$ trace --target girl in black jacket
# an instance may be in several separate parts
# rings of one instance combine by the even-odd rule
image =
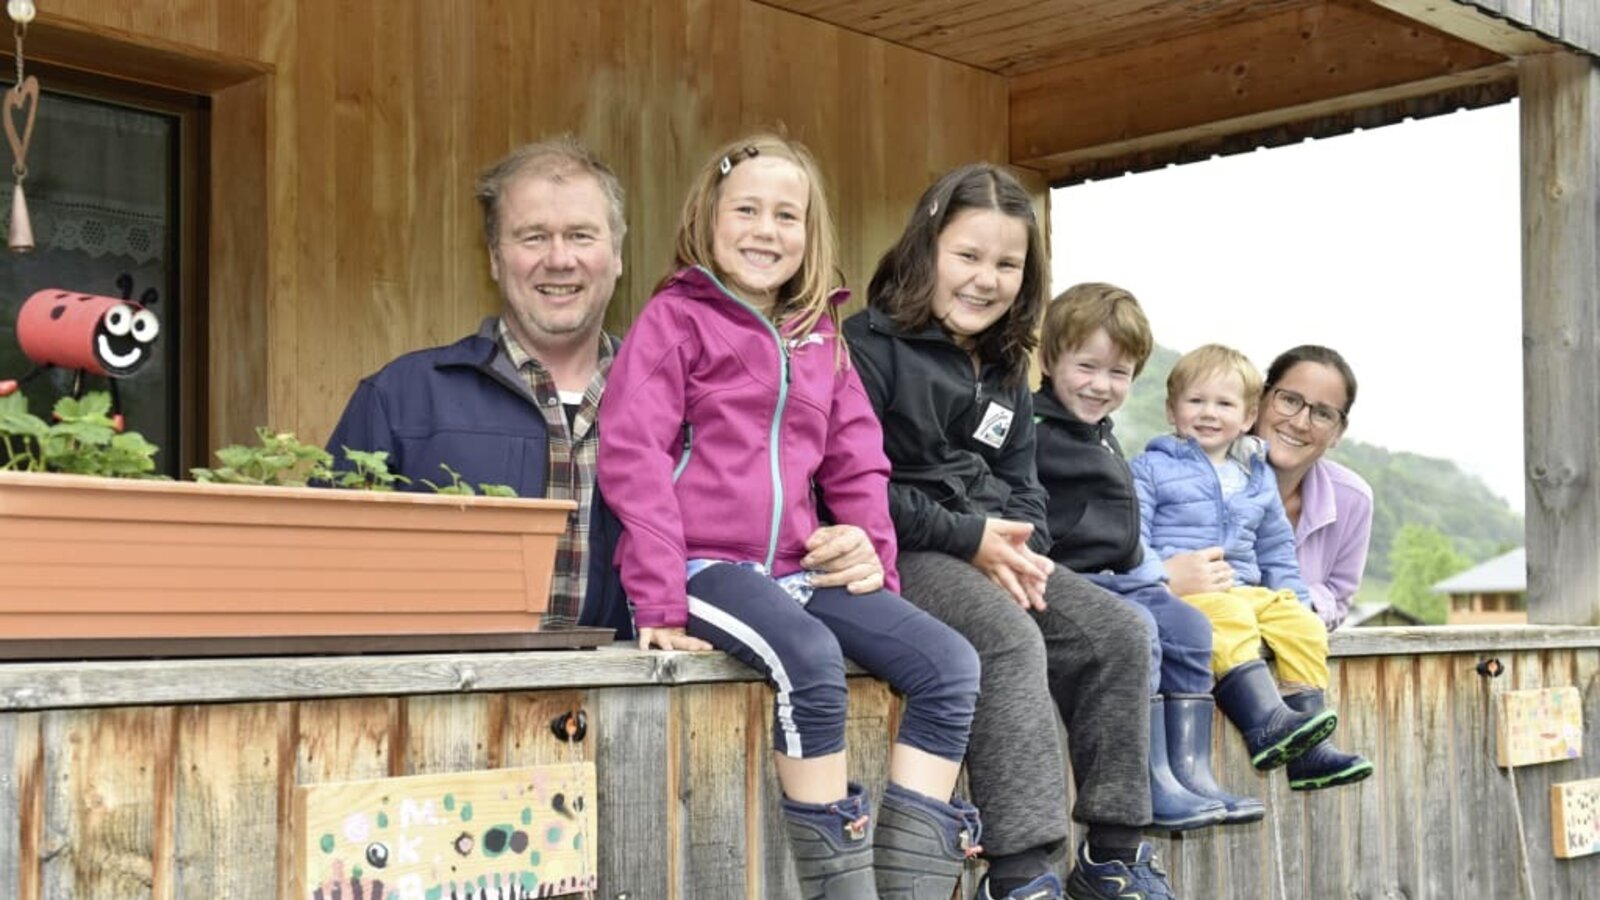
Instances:
[[[1046,495],[1035,472],[1033,413],[1026,377],[1047,278],[1043,247],[1029,195],[1011,176],[993,165],[972,165],[947,173],[924,193],[899,241],[883,256],[869,287],[869,307],[845,325],[850,351],[885,431],[885,448],[892,464],[890,499],[899,545],[903,596],[954,627],[976,647],[982,662],[981,693],[966,756],[971,793],[985,815],[984,848],[990,867],[979,896],[990,900],[1063,896],[1047,860],[1068,836],[1062,756],[1051,699],[1067,725],[1078,797],[1072,814],[1089,827],[1064,890],[1072,898],[1114,897],[1142,889],[1149,898],[1173,897],[1141,829],[1150,823],[1148,675],[1153,641],[1149,615],[1047,560]]]

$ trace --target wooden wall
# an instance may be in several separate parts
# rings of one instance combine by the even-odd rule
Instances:
[[[546,723],[575,704],[587,710],[592,728],[580,756],[596,763],[599,779],[601,898],[627,893],[638,900],[776,900],[796,895],[776,808],[769,744],[771,694],[748,671],[716,654],[601,654],[539,663],[538,654],[399,659],[254,661],[254,680],[270,701],[23,709],[31,698],[68,697],[91,688],[211,698],[244,686],[241,666],[220,663],[205,685],[181,677],[214,664],[135,663],[113,684],[113,664],[97,664],[80,679],[74,667],[1,682],[0,749],[0,895],[21,900],[76,897],[288,899],[290,799],[294,784],[559,762],[569,757]],[[1218,772],[1226,785],[1268,799],[1272,812],[1263,823],[1157,841],[1181,897],[1460,899],[1521,896],[1519,812],[1536,896],[1572,900],[1600,899],[1600,856],[1556,861],[1551,852],[1549,787],[1600,773],[1600,651],[1589,637],[1586,645],[1531,649],[1491,640],[1508,673],[1491,682],[1473,671],[1484,652],[1407,653],[1335,659],[1333,699],[1341,714],[1338,742],[1372,757],[1377,774],[1359,786],[1307,795],[1288,792],[1284,777],[1255,774],[1234,729],[1217,729]],[[1502,689],[1578,685],[1587,724],[1583,759],[1519,769],[1513,781],[1495,767],[1490,697]],[[854,678],[848,736],[854,777],[881,788],[895,701],[880,683]],[[493,687],[484,693],[288,698],[398,688],[424,682]],[[515,692],[497,687],[516,672],[543,684],[560,672],[605,686]],[[1425,643],[1443,629],[1378,629],[1358,639],[1389,631]]]
[[[74,63],[214,93],[216,118],[213,186],[220,204],[212,232],[212,441],[236,440],[265,420],[314,440],[324,438],[356,381],[402,351],[455,339],[496,307],[469,185],[477,172],[516,144],[568,129],[589,142],[616,167],[630,193],[624,276],[609,318],[614,329],[626,326],[666,267],[686,180],[713,147],[752,127],[782,123],[816,152],[831,184],[849,282],[861,288],[918,194],[937,173],[962,162],[1007,159],[1005,79],[745,0],[474,0],[470,3],[429,0],[51,0],[35,28],[84,32],[101,43]],[[220,88],[192,70],[270,71]]]

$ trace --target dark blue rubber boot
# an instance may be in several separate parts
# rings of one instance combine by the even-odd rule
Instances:
[[[1194,793],[1177,778],[1169,762],[1170,747],[1163,698],[1152,697],[1150,715],[1150,776],[1153,828],[1168,831],[1186,831],[1221,823],[1228,816],[1228,809],[1222,801]]]
[[[1337,724],[1337,718],[1332,711],[1324,709],[1314,713],[1299,713],[1287,707],[1265,662],[1257,659],[1239,665],[1227,672],[1212,690],[1217,705],[1241,732],[1251,755],[1251,762],[1256,769],[1265,771],[1277,768],[1297,758],[1329,735]]]
[[[1298,791],[1318,790],[1358,782],[1370,776],[1373,771],[1372,763],[1360,755],[1346,753],[1337,749],[1329,738],[1315,745],[1300,757],[1288,764],[1287,772],[1291,789]],[[1285,695],[1284,700],[1289,707],[1303,713],[1317,712],[1325,708],[1325,692],[1313,690]]]
[[[1214,702],[1209,694],[1174,694],[1165,694],[1165,712],[1168,762],[1173,773],[1180,782],[1193,793],[1220,801],[1225,805],[1227,812],[1222,824],[1243,824],[1261,820],[1265,814],[1264,804],[1257,798],[1235,795],[1225,791],[1216,780],[1212,767],[1212,745]]]
[[[829,804],[807,804],[783,798],[782,809],[803,900],[878,900],[873,872],[873,851],[870,839],[871,805],[861,786],[851,782],[845,799]]]
[[[976,808],[958,799],[942,802],[892,782],[887,785],[881,804],[874,842],[877,895],[884,900],[949,900],[968,857],[980,851],[981,826]]]

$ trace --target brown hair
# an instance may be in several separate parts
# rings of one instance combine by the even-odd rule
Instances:
[[[975,338],[973,348],[978,360],[1006,368],[1006,382],[1017,385],[1026,381],[1030,355],[1037,344],[1035,329],[1041,309],[1047,275],[1043,241],[1029,194],[1014,177],[996,165],[982,163],[960,167],[942,176],[922,194],[899,240],[882,256],[868,288],[869,302],[886,313],[904,329],[922,329],[932,321],[932,299],[937,286],[938,239],[951,220],[966,210],[994,210],[1022,221],[1027,225],[1028,247],[1022,280],[1016,299],[1004,317]]]
[[[676,240],[676,256],[671,275],[684,267],[699,266],[723,278],[714,261],[714,238],[716,209],[723,182],[734,167],[757,156],[784,159],[798,166],[808,181],[808,200],[805,219],[806,245],[799,270],[779,289],[769,317],[783,327],[787,337],[805,338],[825,314],[838,326],[838,312],[830,297],[835,289],[842,286],[837,267],[838,251],[832,219],[820,170],[810,151],[797,141],[773,133],[759,133],[724,144],[695,176],[684,205]]]
[[[1133,377],[1139,376],[1153,349],[1153,338],[1148,321],[1135,297],[1125,289],[1107,283],[1082,283],[1073,286],[1052,299],[1046,307],[1041,332],[1041,344],[1043,376],[1047,381],[1060,355],[1082,346],[1097,329],[1104,329],[1115,349],[1134,361]]]
[[[1345,384],[1346,398],[1343,411],[1347,416],[1355,401],[1357,389],[1356,377],[1346,360],[1335,350],[1321,345],[1300,345],[1282,353],[1269,366],[1264,390],[1276,384],[1295,366],[1301,363],[1315,363],[1327,366],[1339,374]]]

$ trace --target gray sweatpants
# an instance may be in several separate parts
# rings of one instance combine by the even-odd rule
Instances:
[[[1071,816],[1087,824],[1141,827],[1150,823],[1148,664],[1151,638],[1146,624],[1134,606],[1059,566],[1046,585],[1047,611],[1028,613],[971,564],[942,553],[908,552],[898,557],[902,596],[953,627],[976,647],[982,668],[979,697],[966,758],[970,791],[984,822],[982,841],[987,855],[1002,856],[1065,839],[1068,835],[1062,750],[1050,701],[1053,697],[1068,732],[1071,761],[1078,794]]]

